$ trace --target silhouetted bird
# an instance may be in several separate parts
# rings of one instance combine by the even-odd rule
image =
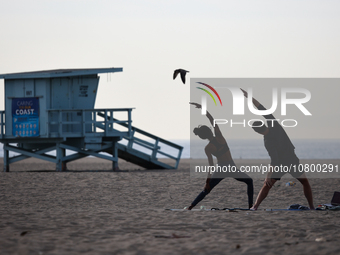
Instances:
[[[184,84],[185,84],[185,76],[187,72],[190,72],[183,69],[177,69],[174,71],[173,78],[174,80],[180,72],[181,79]]]

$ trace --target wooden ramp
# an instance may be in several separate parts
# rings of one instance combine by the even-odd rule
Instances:
[[[130,126],[131,131],[129,136],[124,136],[122,140],[117,143],[118,153],[118,157],[132,163],[140,166],[147,169],[177,169],[182,153],[183,147],[174,143],[170,142],[138,128],[133,126]],[[128,127],[128,124],[117,119],[111,117],[107,117],[107,120],[126,128]],[[104,113],[98,113],[98,116],[105,117]],[[162,159],[167,159],[166,162],[162,162]],[[107,153],[111,153],[111,150],[108,150]]]
[[[132,163],[140,166],[147,169],[177,169],[178,165],[177,160],[173,165],[167,164],[158,160],[159,159],[153,159],[147,154],[133,149],[129,149],[124,145],[118,144],[118,157]]]

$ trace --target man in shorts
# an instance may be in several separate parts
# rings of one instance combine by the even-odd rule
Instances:
[[[271,169],[268,171],[267,176],[254,204],[251,210],[257,210],[262,201],[266,198],[271,188],[275,183],[278,180],[287,172],[282,170],[285,166],[285,170],[290,169],[289,173],[303,185],[304,194],[308,202],[310,209],[314,209],[312,191],[308,180],[304,172],[298,171],[299,160],[294,151],[295,148],[285,131],[272,114],[268,115],[264,115],[267,121],[267,127],[262,121],[256,121],[252,124],[254,131],[264,136],[264,145],[271,159]],[[254,97],[252,100],[254,105],[256,106],[258,110],[266,110]],[[241,89],[246,97],[248,96],[247,92]],[[279,169],[281,171],[273,171]]]

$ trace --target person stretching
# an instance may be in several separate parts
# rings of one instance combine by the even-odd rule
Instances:
[[[214,166],[213,157],[214,156],[217,158],[218,164],[221,168],[228,167],[225,169],[234,169],[235,172],[232,171],[220,172],[215,171],[211,176],[210,170],[204,187],[204,189],[196,198],[187,209],[190,210],[195,206],[208,195],[215,186],[226,177],[232,177],[238,181],[243,182],[247,184],[248,205],[250,209],[253,204],[253,180],[246,174],[241,172],[237,169],[235,164],[232,158],[228,145],[219,128],[217,124],[214,125],[214,119],[208,111],[206,116],[214,127],[215,136],[210,128],[204,125],[198,127],[193,130],[194,134],[199,136],[202,139],[208,139],[209,141],[205,148],[205,152],[207,156],[208,160],[210,166]],[[201,108],[201,105],[194,103],[189,103],[199,108]]]
[[[304,194],[307,200],[310,209],[314,209],[312,191],[308,179],[303,171],[293,171],[294,169],[298,169],[299,159],[294,152],[295,148],[285,131],[272,114],[262,116],[266,118],[268,127],[263,123],[265,122],[257,121],[253,122],[252,127],[255,131],[264,136],[264,145],[271,159],[270,167],[270,171],[268,171],[264,184],[258,195],[254,205],[250,210],[257,210],[262,201],[267,197],[269,191],[277,180],[280,180],[283,175],[288,172],[282,171],[277,171],[273,172],[273,168],[276,168],[284,166],[288,167],[290,171],[289,173],[303,185]],[[267,110],[256,99],[252,98],[252,103],[256,106],[258,110]],[[247,92],[241,89],[247,99],[248,95]]]

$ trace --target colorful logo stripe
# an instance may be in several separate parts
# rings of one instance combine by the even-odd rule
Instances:
[[[219,100],[222,107],[222,102],[220,97],[216,90],[211,86],[207,84],[200,82],[196,82],[207,87],[213,91],[215,93]],[[216,104],[217,106],[216,101],[213,96],[210,92],[202,88],[198,87],[196,87],[208,93],[213,99],[215,103],[215,106]]]
[[[216,104],[217,106],[216,101],[211,93],[207,90],[203,88],[197,87],[197,88],[202,90],[209,94],[212,98],[215,104],[215,106]]]

